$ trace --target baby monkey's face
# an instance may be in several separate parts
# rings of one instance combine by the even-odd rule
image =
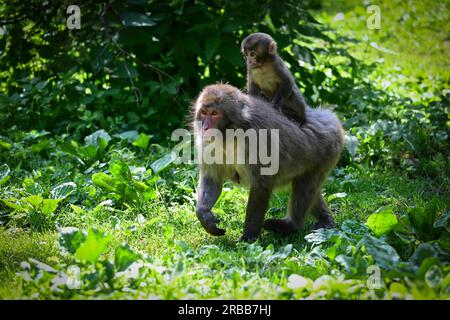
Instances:
[[[256,50],[245,50],[243,53],[244,58],[246,61],[247,67],[250,68],[258,68],[262,66],[264,60],[264,56]]]
[[[270,58],[276,52],[272,49],[276,48],[275,43],[271,37],[265,34],[261,33],[256,33],[251,35],[244,39],[241,45],[241,51],[246,61],[247,67],[251,69],[256,68],[260,68],[268,58]]]

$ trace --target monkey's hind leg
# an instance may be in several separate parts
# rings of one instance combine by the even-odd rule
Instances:
[[[286,234],[294,233],[303,227],[305,215],[308,210],[314,202],[314,196],[316,193],[316,185],[314,177],[304,176],[293,179],[292,184],[292,191],[289,203],[288,213],[284,219],[267,219],[264,223],[264,228],[275,233]]]
[[[320,193],[317,198],[316,202],[311,211],[312,215],[313,215],[318,219],[317,223],[313,226],[313,230],[323,228],[331,228],[335,227],[335,223],[330,211],[322,195]]]

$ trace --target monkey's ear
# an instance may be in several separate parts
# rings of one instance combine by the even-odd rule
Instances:
[[[275,41],[272,41],[269,46],[269,54],[273,55],[274,54],[276,53],[277,49],[277,45]]]

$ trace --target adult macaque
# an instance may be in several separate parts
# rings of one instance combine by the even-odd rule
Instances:
[[[232,150],[236,149],[235,141],[222,138],[229,129],[255,130],[259,133],[263,129],[278,129],[278,141],[258,139],[256,152],[259,154],[262,148],[271,149],[275,143],[278,148],[278,170],[272,174],[263,173],[265,166],[260,159],[254,163],[205,163],[200,159],[200,177],[196,210],[197,217],[207,232],[213,235],[223,235],[226,231],[217,226],[218,220],[211,211],[220,195],[225,178],[250,188],[242,240],[251,241],[258,237],[262,228],[284,234],[289,234],[302,228],[306,213],[310,212],[318,219],[315,228],[334,226],[334,221],[320,192],[320,187],[338,160],[343,146],[343,129],[336,115],[329,110],[307,108],[308,120],[303,126],[299,126],[276,110],[273,105],[261,99],[244,94],[236,88],[225,84],[205,86],[194,105],[194,127],[197,151],[198,155],[202,156],[202,152],[213,144],[220,142],[221,149],[219,153],[226,155]],[[264,221],[264,216],[273,190],[291,184],[292,190],[288,212],[284,219],[271,219]],[[249,143],[245,143],[245,162],[255,155],[248,151]]]
[[[272,37],[264,33],[253,33],[245,38],[241,44],[241,52],[246,60],[247,70],[247,85],[248,95],[262,97],[273,104],[276,109],[280,110],[288,117],[302,124],[306,121],[307,115],[306,111],[308,107],[295,82],[294,78],[280,57],[277,52],[277,46]]]

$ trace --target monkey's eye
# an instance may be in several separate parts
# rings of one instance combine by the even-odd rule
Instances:
[[[211,115],[214,116],[218,115],[218,112],[217,111],[213,111],[212,110]]]
[[[206,116],[207,115],[207,111],[205,110],[201,110],[201,115]]]
[[[248,54],[250,57],[255,57],[256,55],[257,54],[253,51]]]

